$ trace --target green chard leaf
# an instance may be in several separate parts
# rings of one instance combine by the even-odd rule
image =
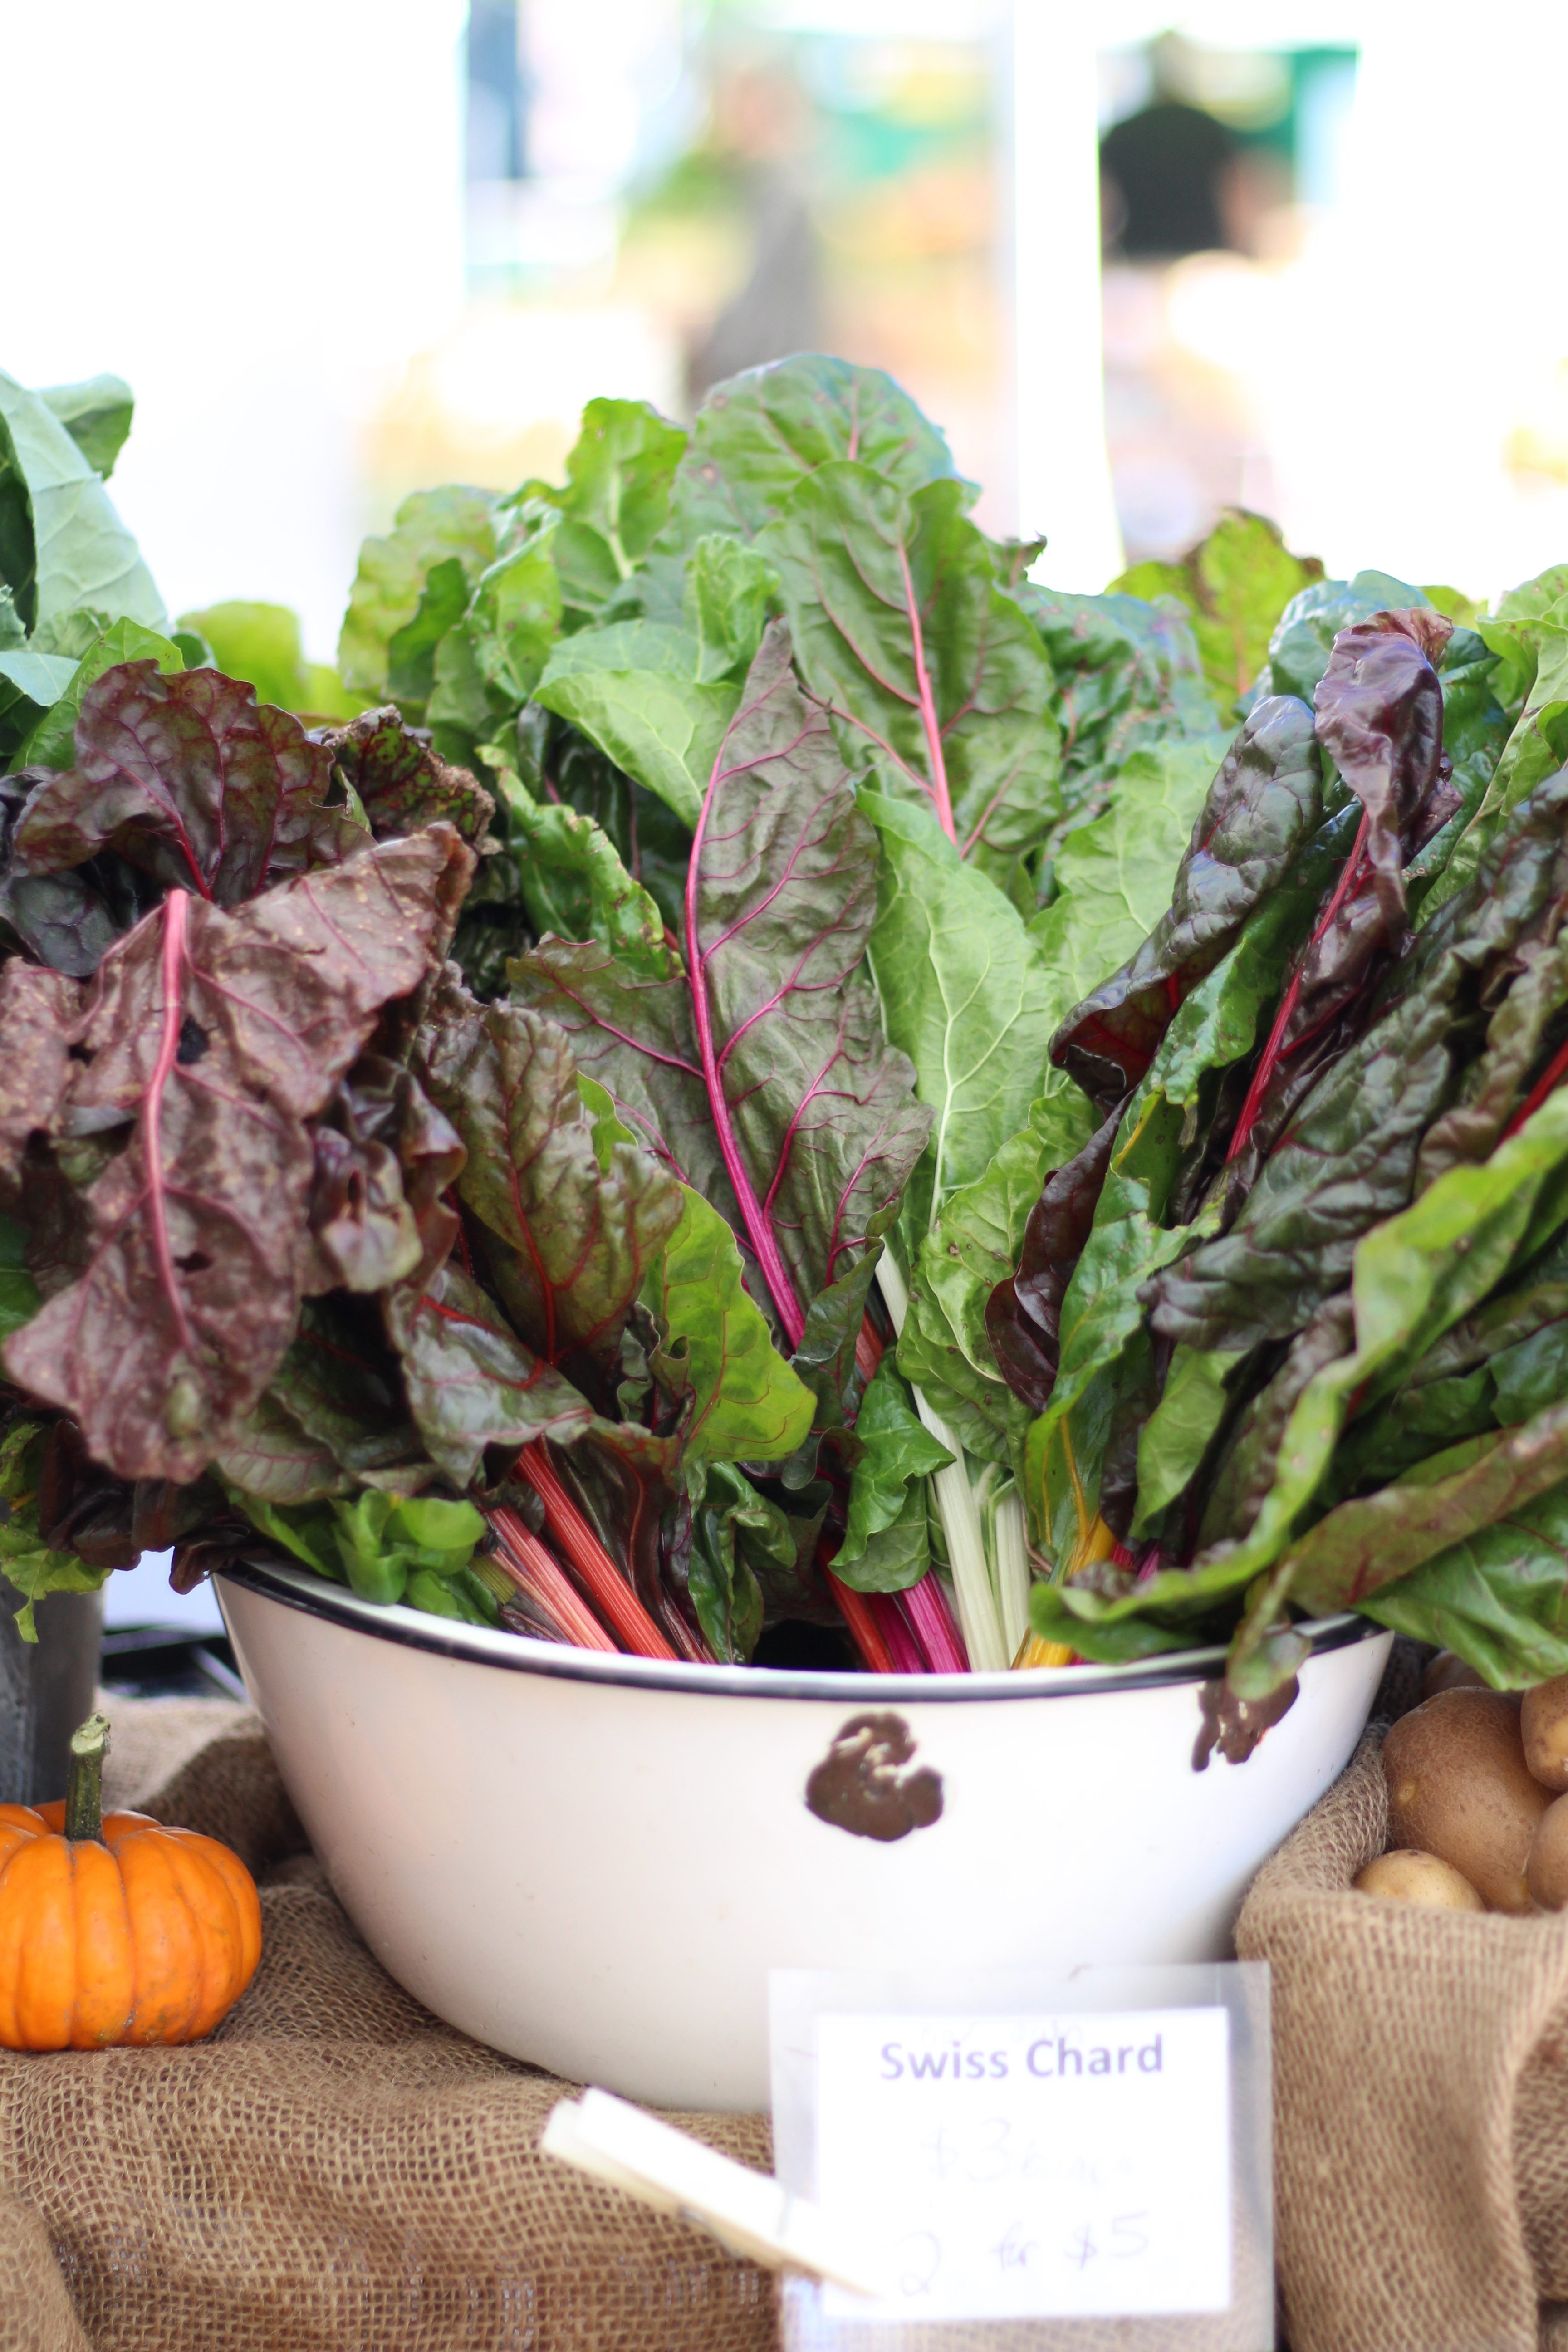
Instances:
[[[769,1323],[744,1289],[741,1255],[728,1223],[699,1194],[682,1186],[680,1220],[643,1284],[642,1298],[658,1320],[664,1336],[651,1363],[666,1387],[690,1394],[692,1408],[685,1436],[685,1460],[717,1459],[779,1462],[795,1454],[812,1428],[816,1399],[773,1348]]]
[[[1057,982],[1013,905],[987,875],[963,860],[928,810],[863,788],[859,804],[881,838],[876,915],[868,949],[888,1037],[914,1066],[916,1095],[932,1114],[931,1142],[910,1185],[901,1223],[910,1257],[948,1192],[982,1176],[999,1147],[1024,1127],[1046,1071],[1047,1046],[1057,1011]]]
[[[453,486],[412,495],[397,509],[391,534],[364,541],[340,638],[338,666],[343,685],[350,692],[380,701],[392,690],[392,668],[427,663],[431,678],[438,637],[460,616],[479,577],[494,562],[498,551],[494,496],[478,489]],[[444,572],[421,628],[416,629],[432,573],[445,564],[455,568]],[[436,630],[437,604],[447,616]]]
[[[853,1470],[845,1540],[833,1562],[834,1574],[857,1591],[900,1591],[918,1582],[931,1566],[924,1476],[951,1464],[952,1454],[931,1434],[914,1412],[889,1350],[885,1353],[866,1391],[854,1427],[864,1450]]]
[[[1209,535],[1179,563],[1149,560],[1112,583],[1112,591],[1144,598],[1172,595],[1189,610],[1208,687],[1220,719],[1228,722],[1260,671],[1269,652],[1271,635],[1292,598],[1322,576],[1318,560],[1297,558],[1286,549],[1278,527],[1264,518],[1239,509],[1227,509]]]
[[[865,463],[836,459],[801,480],[757,541],[777,571],[802,675],[809,690],[834,712],[847,760],[868,769],[880,791],[930,807],[962,854],[1030,906],[1034,891],[1018,861],[1043,842],[1060,812],[1058,730],[1050,708],[1053,682],[1043,643],[1015,600],[996,583],[988,541],[965,514],[963,486],[950,478],[905,493]]]
[[[667,943],[660,912],[647,891],[628,875],[608,835],[590,817],[564,802],[540,803],[528,790],[499,745],[482,747],[498,787],[510,853],[515,861],[521,899],[535,938],[554,936],[568,941],[595,941],[616,957],[625,970],[639,978],[662,981],[678,975],[679,959]]]
[[[535,690],[561,626],[563,604],[554,550],[563,525],[551,514],[542,518],[479,576],[462,615],[448,627],[435,647],[426,716],[437,735],[458,735],[476,744],[488,740]]]
[[[1064,811],[1057,834],[1094,817],[1134,751],[1214,732],[1215,719],[1186,612],[1177,601],[1165,595],[1150,602],[1121,594],[1094,596],[1061,594],[1026,579],[1012,584],[1011,592],[1038,630],[1051,662],[1056,682],[1052,706],[1061,735],[1061,785]]]
[[[1342,1502],[1316,1523],[1284,1556],[1276,1573],[1281,1581],[1288,1578],[1291,1598],[1312,1616],[1359,1606],[1367,1596],[1416,1570],[1456,1543],[1530,1504],[1568,1478],[1568,1398],[1555,1401],[1524,1424],[1434,1454],[1380,1492]],[[1562,1618],[1568,1633],[1567,1605]]]
[[[1122,1116],[1089,1236],[1062,1298],[1059,1313],[1059,1360],[1047,1409],[1028,1432],[1024,1489],[1036,1538],[1064,1571],[1090,1538],[1098,1503],[1101,1466],[1115,1408],[1147,1378],[1148,1361],[1141,1293],[1147,1283],[1219,1214],[1216,1201],[1194,1226],[1165,1224],[1184,1156],[1215,1076],[1246,1058],[1257,1042],[1291,952],[1306,931],[1320,897],[1317,864],[1308,856],[1289,887],[1278,889],[1256,909],[1235,946],[1184,1002],[1166,1031],[1146,1076]]]
[[[0,1213],[0,1340],[23,1326],[37,1312],[41,1300],[37,1284],[26,1263],[26,1234],[23,1227],[11,1218]],[[4,1110],[0,1108],[0,1120],[4,1120]]]
[[[347,693],[332,667],[305,660],[299,618],[290,608],[268,604],[235,600],[181,615],[179,631],[200,637],[209,657],[205,664],[255,687],[258,700],[316,719],[352,718],[360,706],[358,698]],[[202,662],[187,660],[186,667],[204,667]]]
[[[734,1463],[698,1457],[687,1468],[687,1494],[690,1516],[690,1542],[686,1571],[688,1591],[704,1636],[717,1663],[750,1663],[767,1611],[763,1580],[794,1577],[797,1564],[797,1540],[788,1517],[776,1504],[761,1495]]]
[[[105,373],[78,383],[43,389],[37,394],[59,420],[100,480],[108,481],[132,428],[135,401],[130,386],[116,376]]]
[[[600,398],[590,401],[583,412],[580,436],[566,462],[566,487],[557,490],[536,481],[526,484],[511,505],[536,499],[547,500],[563,517],[553,552],[564,609],[574,627],[596,619],[624,588],[668,520],[677,467],[687,446],[688,435],[644,402]]]
[[[1568,760],[1568,593],[1560,593],[1552,603],[1529,615],[1518,613],[1500,628],[1483,622],[1479,631],[1489,650],[1512,655],[1521,667],[1531,664],[1524,704],[1471,822],[1455,844],[1445,868],[1430,890],[1423,912],[1426,920],[1478,874],[1485,852],[1510,812]],[[1547,574],[1542,585],[1553,584],[1554,575]]]
[[[94,466],[44,396],[29,393],[0,372],[0,575],[25,625],[32,631],[83,606],[110,619],[126,617],[156,630],[165,626],[165,610],[132,537],[121,522]]]
[[[91,1592],[100,1590],[110,1569],[90,1567],[75,1553],[50,1549],[39,1528],[37,1497],[43,1450],[48,1432],[46,1424],[21,1420],[12,1422],[0,1436],[0,1573],[23,1598],[24,1605],[13,1621],[22,1640],[33,1643],[37,1638],[34,1610],[37,1601],[55,1591]]]
[[[695,826],[710,772],[741,699],[735,682],[702,677],[705,652],[700,640],[664,625],[641,620],[616,623],[560,640],[537,687],[536,701],[571,722],[618,767],[658,796],[689,829]]]
[[[831,461],[857,460],[904,492],[954,474],[944,438],[896,383],[882,372],[817,355],[800,355],[748,372],[716,385],[705,399],[674,481],[674,527],[680,547],[689,549],[709,532],[752,540],[776,513],[801,480]]]
[[[1568,1673],[1568,1591],[1562,1566],[1568,1545],[1568,1482],[1563,1483],[1436,1554],[1413,1572],[1370,1593],[1361,1604],[1363,1612],[1395,1631],[1455,1651],[1481,1671],[1495,1688],[1521,1687]]]

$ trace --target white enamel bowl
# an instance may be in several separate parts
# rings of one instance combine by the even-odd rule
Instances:
[[[1203,1682],[1220,1671],[1216,1652],[1128,1667],[929,1678],[697,1667],[579,1652],[366,1602],[294,1567],[258,1560],[226,1572],[217,1588],[241,1669],[300,1814],[345,1907],[384,1967],[437,2015],[502,2052],[664,2106],[757,2110],[768,2105],[766,1985],[770,1969],[1062,1965],[1208,1959],[1225,1956],[1240,1896],[1257,1866],[1340,1772],[1364,1725],[1392,1638],[1356,1618],[1318,1626],[1295,1704],[1246,1762],[1192,1769]],[[896,1716],[914,1745],[886,1798],[868,1803],[853,1759],[813,1783],[826,1810],[905,1833],[883,1840],[823,1818],[807,1805],[807,1783],[855,1717]]]

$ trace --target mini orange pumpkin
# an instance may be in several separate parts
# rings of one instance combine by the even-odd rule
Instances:
[[[130,1812],[101,1816],[101,1772],[110,1726],[95,1715],[72,1738],[68,1797],[38,1808],[0,1805],[0,2047],[37,2052],[193,2042],[208,2034],[243,1992],[257,1967],[261,1941],[259,1906],[253,1879],[236,1855],[212,1839]]]

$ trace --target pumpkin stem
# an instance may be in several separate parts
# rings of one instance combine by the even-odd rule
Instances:
[[[101,1789],[103,1765],[110,1730],[107,1717],[95,1713],[76,1730],[71,1738],[64,1829],[66,1839],[75,1842],[98,1842],[102,1837]]]

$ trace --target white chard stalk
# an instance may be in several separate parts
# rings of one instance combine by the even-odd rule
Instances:
[[[997,1498],[993,1524],[993,1539],[997,1601],[1005,1645],[1011,1664],[1030,1632],[1029,1598],[1032,1580],[1022,1500],[1015,1486]]]
[[[955,1456],[952,1464],[932,1475],[932,1485],[948,1550],[959,1620],[973,1672],[1005,1672],[1016,1653],[1017,1642],[1009,1648],[994,1601],[979,1510],[960,1442],[918,1386],[910,1383],[917,1412],[931,1435]],[[876,1276],[897,1335],[900,1336],[908,1306],[908,1286],[886,1248]]]

